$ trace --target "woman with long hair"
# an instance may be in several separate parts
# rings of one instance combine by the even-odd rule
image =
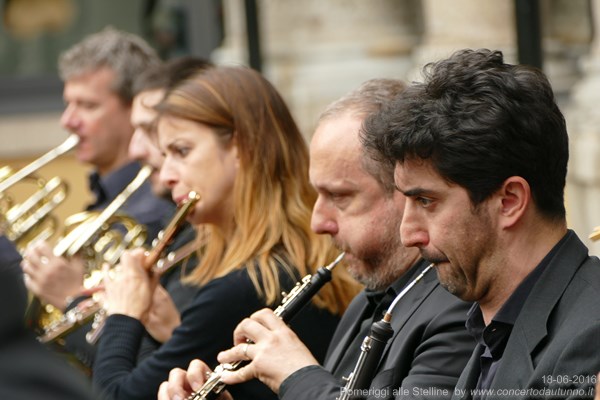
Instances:
[[[201,198],[187,218],[199,230],[199,265],[187,279],[201,287],[191,305],[182,313],[180,325],[174,329],[170,338],[152,355],[136,366],[137,349],[144,329],[143,322],[152,308],[153,280],[142,267],[144,256],[142,249],[127,253],[121,259],[121,272],[106,282],[108,316],[94,366],[94,383],[100,390],[116,399],[155,399],[160,384],[174,367],[186,368],[191,360],[198,358],[215,367],[218,352],[232,347],[234,327],[244,318],[264,307],[276,307],[282,299],[281,291],[289,291],[299,279],[333,260],[338,254],[327,236],[316,235],[310,228],[311,212],[317,195],[308,182],[308,153],[306,144],[281,96],[265,78],[249,68],[220,66],[200,73],[173,90],[159,106],[158,137],[165,159],[160,178],[171,190],[174,201],[181,202],[193,189]],[[333,279],[292,322],[291,326],[318,359],[322,360],[339,317],[359,288],[342,268],[336,268]],[[277,397],[257,380],[230,388],[235,398],[269,399]]]

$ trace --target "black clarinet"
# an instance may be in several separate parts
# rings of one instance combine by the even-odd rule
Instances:
[[[314,275],[307,275],[299,282],[295,286],[283,299],[280,305],[274,310],[274,314],[280,318],[286,323],[289,323],[298,313],[324,285],[332,279],[332,270],[342,259],[346,253],[342,253],[332,262],[326,266],[319,268]],[[186,400],[215,400],[227,385],[221,381],[223,371],[234,371],[247,361],[242,360],[231,363],[226,363],[218,365],[215,369],[208,377],[203,386],[196,392],[188,396]]]
[[[434,264],[430,264],[412,281],[399,293],[389,307],[382,319],[372,324],[369,335],[365,337],[361,345],[361,352],[353,370],[347,378],[344,378],[346,384],[341,390],[341,395],[335,400],[348,400],[361,397],[359,396],[354,396],[354,392],[361,393],[363,390],[368,389],[375,375],[377,366],[380,360],[387,343],[394,333],[390,323],[393,310],[400,299],[404,297],[425,275],[428,271],[434,267]]]

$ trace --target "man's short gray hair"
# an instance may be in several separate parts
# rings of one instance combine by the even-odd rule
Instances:
[[[130,103],[133,97],[132,84],[135,78],[150,66],[158,64],[160,60],[155,50],[139,36],[110,27],[108,27],[99,32],[88,36],[60,55],[58,66],[60,77],[65,81],[82,74],[107,67],[114,71],[116,77],[113,83],[112,88],[125,103]]]
[[[346,114],[350,114],[356,117],[364,119],[371,114],[379,111],[383,105],[392,100],[406,88],[406,84],[402,80],[382,78],[377,78],[366,81],[357,88],[329,105],[319,117],[318,122],[320,123],[331,118],[335,118]],[[383,163],[371,158],[367,152],[363,150],[362,165],[363,169],[377,180],[387,194],[391,195],[395,192],[394,173],[394,166],[387,163]]]

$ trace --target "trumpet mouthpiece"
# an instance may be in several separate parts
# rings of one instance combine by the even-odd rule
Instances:
[[[197,192],[193,191],[190,191],[188,194],[186,201],[198,201],[200,200],[200,196]]]

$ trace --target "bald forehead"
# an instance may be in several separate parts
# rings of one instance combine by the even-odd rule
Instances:
[[[310,158],[309,175],[311,183],[319,190],[339,190],[339,188],[354,188],[359,180],[369,178],[363,168],[361,147],[358,134],[361,124],[361,120],[350,115],[339,115],[320,122],[313,136],[310,146]]]
[[[321,121],[318,125],[311,140],[310,147],[311,154],[312,152],[328,151],[332,153],[342,151],[347,151],[360,153],[359,131],[362,124],[362,118],[357,117],[348,112],[344,114],[333,116]]]

